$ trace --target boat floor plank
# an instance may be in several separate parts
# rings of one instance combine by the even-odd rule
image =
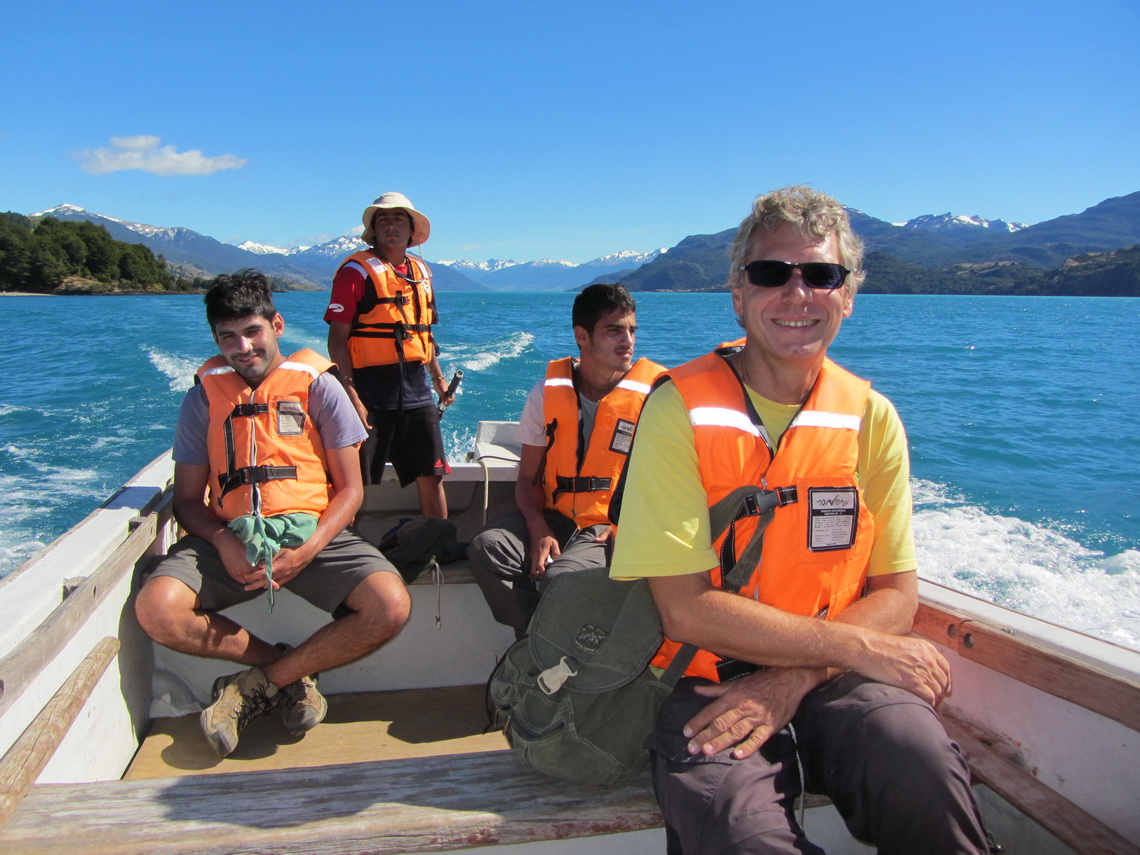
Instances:
[[[509,748],[501,731],[483,734],[487,721],[484,703],[485,686],[474,686],[328,695],[329,711],[325,721],[300,739],[285,732],[278,711],[254,719],[242,734],[236,751],[225,759],[216,756],[199,728],[199,714],[152,720],[150,731],[123,778],[128,780],[305,767],[501,750]]]
[[[56,855],[80,851],[88,855],[218,855],[241,852],[263,855],[373,855],[439,851],[572,838],[660,827],[661,820],[647,775],[627,786],[611,788],[556,782],[529,769],[511,752],[497,751],[446,757],[427,757],[294,769],[71,785],[36,786],[0,833],[0,850],[11,855]]]

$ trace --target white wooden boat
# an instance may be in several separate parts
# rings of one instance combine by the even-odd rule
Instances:
[[[493,853],[663,853],[665,837],[647,779],[616,789],[567,784],[530,771],[509,751],[500,733],[484,734],[483,682],[514,634],[494,622],[462,563],[412,585],[413,616],[401,635],[367,659],[322,675],[321,688],[330,698],[330,717],[301,741],[289,736],[272,715],[251,723],[234,755],[218,761],[197,729],[197,713],[215,676],[237,668],[156,648],[136,626],[131,605],[139,574],[176,539],[167,490],[174,466],[166,454],[150,464],[103,506],[0,584],[0,852],[7,853],[396,853],[476,848]],[[1140,853],[1140,654],[923,582],[915,630],[941,646],[954,668],[954,693],[939,711],[969,760],[989,827],[1007,853]],[[481,424],[472,461],[457,464],[446,485],[452,515],[464,540],[512,500],[516,458],[511,423]],[[272,640],[298,641],[327,618],[291,595],[281,594],[271,616],[262,597],[233,611],[240,621]],[[415,491],[388,482],[368,490],[361,527],[374,541],[401,517],[416,515]],[[805,823],[809,836],[834,854],[872,851],[850,839],[831,804],[809,798]]]

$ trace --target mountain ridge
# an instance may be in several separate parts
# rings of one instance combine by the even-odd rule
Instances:
[[[949,213],[921,215],[901,224],[884,221],[855,209],[848,209],[855,232],[863,239],[869,258],[894,260],[884,265],[897,277],[902,269],[894,261],[925,270],[961,269],[968,278],[987,265],[1013,265],[1031,279],[1029,271],[1056,268],[1077,255],[1113,252],[1140,241],[1140,196],[1140,192],[1106,199],[1078,214],[1066,215],[1032,225]],[[673,246],[643,253],[631,250],[620,251],[580,264],[552,259],[519,262],[513,259],[489,259],[481,262],[462,259],[430,261],[437,290],[574,290],[596,281],[621,281],[633,291],[672,290],[708,290],[723,286],[727,271],[727,249],[736,228],[710,234],[690,235]],[[116,240],[143,243],[178,269],[210,275],[254,266],[269,274],[327,290],[339,261],[365,246],[351,233],[317,245],[287,249],[246,242],[237,247],[182,227],[161,227],[129,222],[65,204],[28,216],[85,219],[104,225]],[[865,290],[873,293],[877,284],[871,275]],[[931,278],[913,271],[915,278],[933,282]]]
[[[1140,242],[1140,191],[1123,196],[1109,198],[1077,214],[1063,216],[1009,232],[977,227],[956,234],[937,229],[913,229],[880,220],[855,209],[848,209],[853,229],[864,241],[868,276],[863,289],[866,293],[916,293],[899,280],[905,270],[928,285],[921,293],[960,293],[968,280],[981,290],[991,284],[1002,293],[1016,293],[1011,283],[1016,280],[1034,288],[1038,274],[1061,266],[1069,259],[1084,254],[1111,253]],[[703,291],[724,288],[728,273],[728,250],[737,229],[731,228],[718,233],[688,236],[664,254],[622,280],[631,291],[690,290]],[[1005,265],[999,277],[991,266],[986,268],[989,279],[981,279],[980,265]],[[947,274],[927,275],[939,271],[953,271]],[[1011,279],[1009,274],[1016,269],[1019,275]]]

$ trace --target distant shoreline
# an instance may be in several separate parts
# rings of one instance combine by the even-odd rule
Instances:
[[[181,295],[193,296],[205,294],[204,289],[189,291],[165,291],[159,292],[146,290],[132,291],[88,292],[80,291],[71,291],[63,293],[51,292],[24,292],[0,291],[0,297],[65,297],[69,296],[92,297],[148,296]]]

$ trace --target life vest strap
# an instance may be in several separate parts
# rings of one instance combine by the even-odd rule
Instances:
[[[271,466],[261,465],[244,467],[219,475],[219,483],[222,497],[238,487],[278,480],[297,480],[297,466]]]
[[[432,326],[421,324],[387,323],[378,323],[374,324],[361,324],[350,330],[350,337],[396,339],[402,341],[411,338],[414,333],[430,332]]]
[[[235,405],[233,410],[230,415],[230,418],[239,417],[251,417],[260,414],[264,414],[269,412],[269,408],[268,404],[262,403],[240,403]]]
[[[720,548],[720,561],[723,587],[733,592],[738,591],[748,579],[759,562],[762,547],[764,530],[771,521],[777,508],[797,502],[798,497],[795,485],[770,489],[758,489],[753,486],[743,486],[724,497],[710,508],[710,523],[715,537],[727,530]],[[761,517],[749,542],[739,557],[736,550],[735,522],[750,516]]]
[[[555,435],[557,428],[557,418],[554,418],[545,428],[545,433],[547,442],[540,459],[533,479],[531,485],[536,486],[544,481],[545,466],[548,455],[555,441]]]
[[[583,493],[610,490],[612,479],[599,477],[587,476],[566,477],[562,476],[556,476],[556,488],[553,494],[554,500],[564,493]]]
[[[720,550],[722,589],[737,594],[750,577],[760,558],[764,531],[772,520],[776,509],[798,501],[797,488],[792,485],[773,489],[759,489],[749,486],[739,488],[728,495],[710,509],[710,520],[716,533],[728,529]],[[765,667],[723,656],[715,662],[719,682],[726,683],[748,675]],[[739,558],[736,554],[735,522],[751,516],[760,516],[755,532]]]

